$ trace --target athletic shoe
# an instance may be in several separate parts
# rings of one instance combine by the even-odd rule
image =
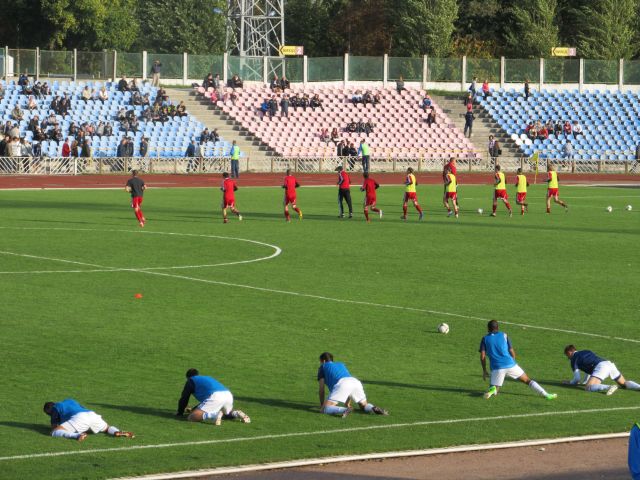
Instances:
[[[222,420],[223,414],[221,410],[219,411],[218,412],[215,421],[215,425],[218,426],[220,426],[222,422]]]
[[[383,212],[381,209],[379,212],[379,217],[381,220],[383,216]]]
[[[141,228],[143,228],[145,224],[143,221],[140,221],[139,224]]]
[[[240,410],[236,410],[235,413],[236,418],[238,418],[244,423],[251,423],[251,419],[250,418],[247,414]]]
[[[424,217],[424,213],[422,212],[420,212],[419,217],[419,219],[417,220],[422,221]]]
[[[287,223],[290,223],[291,222],[290,218],[287,218],[285,219]]]
[[[459,218],[459,214],[457,213],[455,213],[455,218]]]
[[[344,214],[340,214],[338,217],[338,218],[342,218],[340,219],[344,218]]]
[[[546,400],[555,400],[557,398],[557,394],[555,394],[547,393],[545,396]]]
[[[299,213],[299,220],[302,220],[303,218],[303,214],[301,210]]]
[[[447,216],[450,217],[454,214],[453,213],[452,211],[448,211],[448,212]]]
[[[87,438],[88,434],[86,433],[82,433],[77,437],[77,441],[80,442],[84,441]]]
[[[134,432],[122,431],[117,431],[114,436],[117,437],[131,438],[135,438],[135,435],[132,433]]]
[[[353,218],[353,214],[350,213],[348,218],[351,219]]]
[[[228,219],[226,218],[224,218],[223,221],[223,223],[226,223],[224,224],[228,223]]]
[[[609,396],[614,394],[618,389],[619,388],[618,385],[611,385],[606,392],[606,395]]]
[[[342,413],[341,417],[344,418],[345,418],[353,412],[353,408],[351,407],[347,407],[345,411]]]
[[[496,217],[496,213],[495,212],[489,215],[492,217]]]
[[[243,217],[240,213],[238,216],[238,220],[241,221],[243,220]]]
[[[483,396],[485,399],[489,399],[490,398],[493,396],[497,395],[497,389],[495,386],[491,386],[484,394]]]
[[[509,210],[509,217],[512,217],[513,215],[513,211],[511,210]]]
[[[408,218],[404,215],[400,217],[401,220],[406,221],[407,219]]]
[[[386,416],[389,415],[388,411],[379,407],[375,406],[374,406],[372,410],[373,412],[374,413],[378,415],[382,415]]]

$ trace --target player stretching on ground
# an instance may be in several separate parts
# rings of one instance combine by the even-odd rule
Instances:
[[[512,216],[512,210],[510,204],[508,200],[508,195],[506,190],[506,186],[505,175],[500,171],[501,169],[500,165],[496,165],[495,167],[494,184],[495,186],[493,202],[493,208],[491,216],[495,217],[496,215],[497,203],[498,199],[502,200],[509,212],[509,215]]]
[[[372,413],[380,415],[388,415],[388,411],[367,402],[362,383],[357,379],[351,376],[343,362],[334,362],[333,356],[330,352],[325,352],[320,355],[320,366],[318,370],[317,377],[319,384],[319,398],[321,407],[320,412],[331,415],[340,415],[344,417],[352,412],[351,401],[357,402],[366,413]],[[329,398],[325,401],[325,385],[329,390]],[[338,406],[338,402],[344,404],[344,407]]]
[[[526,201],[527,192],[527,188],[529,184],[526,177],[523,173],[521,168],[518,168],[515,186],[517,187],[517,193],[516,202],[521,208],[521,215],[524,215],[528,210],[528,204]]]
[[[447,173],[451,173],[455,176],[457,182],[457,173],[456,158],[451,157],[448,163],[444,166],[442,175],[443,177],[444,188],[443,199],[443,204],[447,210],[449,204],[447,194],[448,193],[447,186]],[[456,202],[457,200],[457,194],[456,196]],[[457,183],[456,186],[457,189]]]
[[[120,431],[117,427],[110,426],[104,421],[100,415],[82,406],[75,399],[66,399],[60,402],[46,402],[43,409],[45,413],[51,417],[52,437],[60,437],[82,441],[86,439],[89,431],[96,433],[106,433],[111,436],[118,437],[134,438],[134,434],[131,432]]]
[[[235,181],[229,177],[229,173],[225,172],[222,175],[223,179],[223,183],[221,190],[223,193],[223,198],[221,208],[222,208],[223,220],[224,223],[228,223],[227,212],[227,208],[230,208],[232,212],[237,216],[239,221],[242,221],[243,217],[237,209],[235,205],[235,192],[238,188]]]
[[[559,204],[565,208],[565,211],[568,211],[568,207],[566,203],[559,199],[559,187],[557,173],[551,163],[548,163],[547,167],[548,177],[546,181],[548,182],[548,189],[547,194],[546,205],[547,213],[550,214],[551,212],[551,198],[553,198],[555,203]]]
[[[144,227],[146,220],[141,209],[141,205],[143,201],[143,195],[146,188],[144,181],[137,176],[137,170],[131,170],[132,177],[126,183],[125,190],[130,193],[132,198],[131,205],[134,210],[135,215],[139,223],[140,227]]]
[[[407,209],[408,201],[412,201],[414,206],[419,213],[419,220],[423,220],[423,212],[418,202],[416,189],[417,183],[416,177],[413,173],[413,170],[410,166],[407,170],[407,174],[405,178],[405,191],[403,201],[403,216],[400,218],[406,221],[407,219]]]
[[[507,335],[499,331],[498,321],[492,319],[488,324],[488,334],[482,338],[480,346],[480,360],[483,371],[483,380],[487,379],[486,358],[489,357],[491,373],[490,376],[490,388],[484,393],[484,398],[488,399],[498,394],[498,390],[502,387],[505,376],[518,380],[526,384],[538,394],[549,400],[557,399],[557,395],[548,393],[536,382],[528,377],[521,367],[516,363],[515,358],[516,354]]]
[[[459,217],[459,209],[457,201],[457,182],[455,174],[452,173],[452,171],[448,170],[446,175],[445,182],[445,198],[446,202],[445,205],[448,211],[448,216],[452,215],[451,209],[449,205],[449,199],[453,205],[456,219]]]
[[[377,197],[376,191],[379,187],[379,185],[376,181],[369,177],[369,173],[363,173],[364,182],[360,190],[365,192],[364,209],[364,214],[367,222],[370,222],[369,215],[369,208],[374,212],[379,214],[381,220],[383,216],[382,210],[376,207]]]
[[[597,356],[594,352],[587,350],[577,351],[575,345],[569,345],[564,348],[564,353],[570,361],[574,375],[573,380],[562,382],[568,384],[573,385],[581,383],[581,376],[580,371],[586,373],[588,380],[585,381],[585,390],[593,392],[604,392],[608,395],[612,395],[618,389],[619,384],[623,388],[630,390],[640,390],[640,384],[630,380],[626,380],[619,371],[614,363]],[[601,383],[608,378],[612,378],[618,385],[607,385]]]
[[[298,215],[301,221],[303,217],[301,210],[297,207],[296,202],[297,195],[295,190],[300,186],[295,177],[291,174],[291,170],[287,168],[285,177],[282,187],[285,191],[284,196],[284,213],[286,221],[290,223],[289,204],[291,204],[293,209]]]
[[[339,217],[344,219],[344,213],[343,200],[346,200],[349,212],[349,218],[353,218],[353,212],[352,201],[350,193],[350,178],[348,173],[344,170],[342,166],[339,166],[334,170],[338,172],[338,183],[337,181],[338,190]]]
[[[185,412],[188,413],[187,420],[193,422],[211,422],[216,425],[220,425],[223,419],[239,419],[244,423],[250,423],[250,417],[240,410],[233,410],[233,396],[229,390],[223,385],[212,377],[200,375],[197,369],[191,368],[186,373],[187,380],[183,389],[178,405],[176,416],[182,417]],[[194,409],[187,409],[188,402],[191,394],[200,402]]]

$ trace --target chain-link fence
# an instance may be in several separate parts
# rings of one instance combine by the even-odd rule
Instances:
[[[423,58],[399,57],[389,57],[388,62],[388,81],[397,81],[401,75],[406,82],[418,82],[422,81],[423,73],[423,65],[424,61]]]
[[[481,59],[467,58],[466,67],[466,80],[470,83],[474,77],[478,78],[479,84],[487,80],[492,83],[498,82],[500,81],[501,61],[498,59]],[[478,84],[478,89],[481,87]]]
[[[340,81],[344,80],[344,58],[340,57],[321,57],[317,58],[308,58],[308,81],[313,82],[317,82]]]

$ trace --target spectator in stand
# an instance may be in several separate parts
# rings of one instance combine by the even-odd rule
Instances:
[[[468,132],[468,136],[470,139],[472,135],[473,123],[475,117],[472,111],[470,109],[465,115],[464,135],[467,136],[467,130]]]
[[[289,98],[290,104],[290,106],[297,110],[297,108],[299,105],[300,99],[297,93],[295,93]]]
[[[356,122],[351,122],[345,127],[345,131],[351,133],[356,133],[357,129],[357,126]]]
[[[234,74],[230,80],[229,78],[228,85],[229,87],[235,90],[237,88],[243,88],[243,83],[240,77],[236,74]]]
[[[552,120],[550,118],[545,125],[545,129],[546,128],[549,135],[550,136],[554,134],[554,125]]]
[[[529,122],[529,123],[525,129],[525,133],[526,133],[529,139],[534,140],[537,138],[537,130],[533,122]]]
[[[422,100],[421,105],[422,110],[423,108],[424,113],[427,113],[428,110],[431,109],[432,104],[432,100],[429,94],[425,92],[425,95]]]
[[[119,82],[117,87],[118,91],[123,92],[129,91],[129,85],[125,77],[123,76]]]
[[[489,86],[489,82],[486,78],[482,85],[482,93],[485,98],[490,97],[491,95],[490,87]]]
[[[396,90],[398,94],[402,94],[400,93],[404,90],[406,90],[405,85],[404,79],[402,75],[401,74],[396,82]]]
[[[199,139],[199,141],[200,145],[201,145],[209,141],[210,139],[210,133],[207,127],[201,133]]]
[[[47,81],[42,84],[42,89],[41,91],[43,96],[47,96],[51,94],[50,88]]]
[[[123,158],[127,156],[127,151],[128,147],[127,142],[127,138],[123,137],[120,142],[120,143],[117,148],[116,152],[116,156],[120,158]]]
[[[272,118],[276,116],[278,109],[278,103],[274,94],[268,101],[269,113],[270,118]]]
[[[273,93],[279,93],[281,92],[281,88],[279,79],[277,75],[278,74],[274,74],[273,78],[270,84],[270,88]]]
[[[91,158],[92,156],[91,139],[86,137],[80,147],[80,157],[85,158]]]
[[[8,155],[12,157],[18,157],[22,156],[22,146],[20,142],[20,140],[18,136],[13,136],[11,142],[8,147]]]
[[[100,137],[104,136],[104,129],[105,127],[104,122],[100,121],[99,122],[96,128],[96,134],[99,138]]]
[[[13,125],[10,120],[7,120],[4,126],[3,125],[2,133],[6,135],[9,134],[10,131],[13,127]]]
[[[15,120],[19,122],[19,121],[23,120],[24,114],[24,113],[17,103],[11,113],[11,117]]]
[[[18,86],[23,87],[23,86],[28,84],[29,82],[29,80],[26,72],[22,74],[20,74],[17,84]]]
[[[537,133],[537,138],[544,141],[544,140],[548,139],[549,135],[549,133],[546,127],[546,125],[542,124],[541,124],[539,129]]]
[[[349,145],[348,152],[349,159],[348,160],[349,169],[352,171],[355,165],[355,160],[358,156],[358,151],[355,147],[355,145],[352,141]]]
[[[352,96],[352,100],[351,98],[353,104],[362,103],[363,99],[363,96],[361,90],[356,90]]]
[[[563,153],[563,158],[569,160],[573,160],[574,157],[574,153],[572,143],[571,145],[571,140],[567,140],[564,146],[562,151]]]
[[[186,111],[186,107],[184,103],[184,101],[180,101],[180,102],[176,108],[175,115],[176,116],[180,117],[184,117],[188,115],[188,113]]]
[[[342,157],[347,155],[348,153],[348,151],[346,155],[343,150],[347,148],[344,141],[341,140],[337,145],[336,149],[336,153],[337,157]],[[640,143],[638,147],[640,150]]]
[[[110,123],[108,122],[107,122],[104,127],[104,136],[112,136],[113,134],[113,129]]]
[[[222,85],[219,74],[216,74],[214,77],[213,81],[213,85],[212,85],[215,91],[220,95],[222,92]]]
[[[197,144],[195,139],[192,139],[186,150],[185,155],[189,160],[187,167],[187,173],[190,173],[192,171],[197,171],[198,167],[198,159],[194,163],[194,158],[201,158],[201,150],[199,145]]]
[[[104,104],[104,102],[108,100],[109,96],[105,86],[102,86],[98,93],[98,95],[97,99]]]
[[[88,85],[86,86],[85,86],[81,93],[81,95],[80,97],[85,103],[92,99],[91,91]]]
[[[357,153],[361,155],[362,168],[364,173],[368,173],[370,165],[370,148],[365,139],[362,139]]]
[[[135,133],[137,133],[139,126],[138,118],[134,117],[130,119],[129,124],[129,130]]]
[[[564,122],[563,130],[565,138],[567,138],[572,135],[572,126],[571,124],[568,120]]]
[[[526,79],[524,84],[524,88],[525,100],[527,100],[527,102],[530,95],[530,88],[529,81],[530,80]]]
[[[204,79],[202,83],[202,87],[206,90],[209,88],[215,88],[214,85],[214,80],[213,76],[211,72],[209,72],[207,76]]]
[[[4,97],[5,90],[4,88],[4,84],[3,86],[0,82],[0,99],[1,101]]]
[[[309,98],[308,94],[305,93],[301,99],[300,98],[299,105],[304,109],[302,110],[306,111],[306,109],[309,105]]]
[[[557,120],[554,126],[554,133],[557,139],[562,133],[563,131],[563,125],[561,121],[559,120]]]
[[[465,98],[463,101],[463,103],[466,107],[467,111],[471,111],[473,108],[473,97],[471,93],[469,93]]]
[[[32,145],[33,157],[38,158],[42,156],[42,147],[40,141],[41,140],[35,140]]]
[[[583,128],[581,124],[580,124],[578,120],[574,120],[572,128],[574,138],[576,138],[581,135],[583,135]]]
[[[321,128],[319,132],[319,137],[321,142],[327,143],[330,141],[330,137],[329,132],[327,128]]]
[[[489,135],[488,146],[488,152],[494,166],[495,166],[496,159],[495,150],[495,146],[496,142],[493,135]]]
[[[430,127],[434,124],[436,123],[436,112],[434,107],[431,107],[426,120],[428,127]]]
[[[37,109],[38,107],[37,103],[34,97],[35,96],[29,96],[28,102],[27,106],[28,110],[32,111]]]
[[[331,142],[332,140],[334,144],[337,144],[340,140],[340,136],[337,128],[335,127],[334,127],[331,132]]]
[[[290,83],[288,79],[283,75],[280,80],[280,87],[283,92],[288,89],[290,89]]]
[[[287,117],[288,119],[289,98],[288,94],[283,94],[283,95],[280,102],[281,113],[281,117]]]
[[[324,111],[323,104],[322,106],[322,101],[319,96],[319,94],[315,94],[312,98],[310,102],[310,105],[313,111],[315,111],[315,108],[319,108],[323,111]]]
[[[362,101],[363,105],[366,105],[368,103],[373,104],[374,102],[374,100],[370,90],[366,90],[364,94],[363,93]]]
[[[68,115],[68,111],[70,102],[65,93],[65,97],[62,98],[59,104],[58,114],[62,116],[64,116]]]
[[[364,132],[368,137],[370,132],[371,133],[372,133],[374,129],[375,126],[376,125],[368,120],[366,121],[364,125]]]
[[[34,84],[33,89],[33,94],[36,98],[41,99],[42,99],[44,95],[42,93],[42,84],[38,81]],[[2,96],[2,88],[0,85],[0,99]]]
[[[475,99],[477,92],[477,77],[474,76],[468,90],[470,93],[473,99]]]
[[[19,124],[17,123],[15,123],[8,132],[11,137],[12,138],[17,137],[19,138],[20,137],[20,133]]]
[[[217,129],[213,129],[210,134],[210,141],[216,143],[220,141],[219,133],[218,135]]]
[[[69,138],[68,137],[62,147],[61,154],[62,157],[70,157],[71,155],[71,139]]]
[[[152,86],[159,87],[160,83],[160,79],[162,63],[158,60],[155,60],[151,68],[152,83],[151,81]]]
[[[140,157],[147,157],[149,147],[147,138],[143,136],[141,139],[139,147],[139,153]]]
[[[131,97],[131,105],[137,106],[141,106],[142,104],[142,97],[139,91],[135,91]]]

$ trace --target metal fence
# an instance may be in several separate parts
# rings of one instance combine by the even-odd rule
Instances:
[[[136,169],[146,173],[163,174],[214,174],[230,170],[230,157],[173,158],[136,157],[88,158],[63,157],[0,157],[0,175],[70,175],[93,174],[127,174],[132,170]],[[548,163],[552,163],[559,172],[593,174],[640,174],[640,166],[639,162],[606,161],[602,160],[584,161],[571,161],[563,159],[542,159],[537,163],[528,158],[505,157],[497,159],[504,172],[512,172],[521,167],[525,173],[544,172]],[[241,158],[240,163],[241,172],[281,173],[289,169],[299,173],[333,173],[338,166],[342,166],[348,171],[363,171],[358,157],[305,158],[267,157],[265,158]],[[410,166],[417,172],[441,172],[444,165],[450,158],[436,159],[421,158],[371,159],[370,172],[405,172]],[[460,173],[491,173],[496,163],[490,158],[461,158],[456,161]]]

